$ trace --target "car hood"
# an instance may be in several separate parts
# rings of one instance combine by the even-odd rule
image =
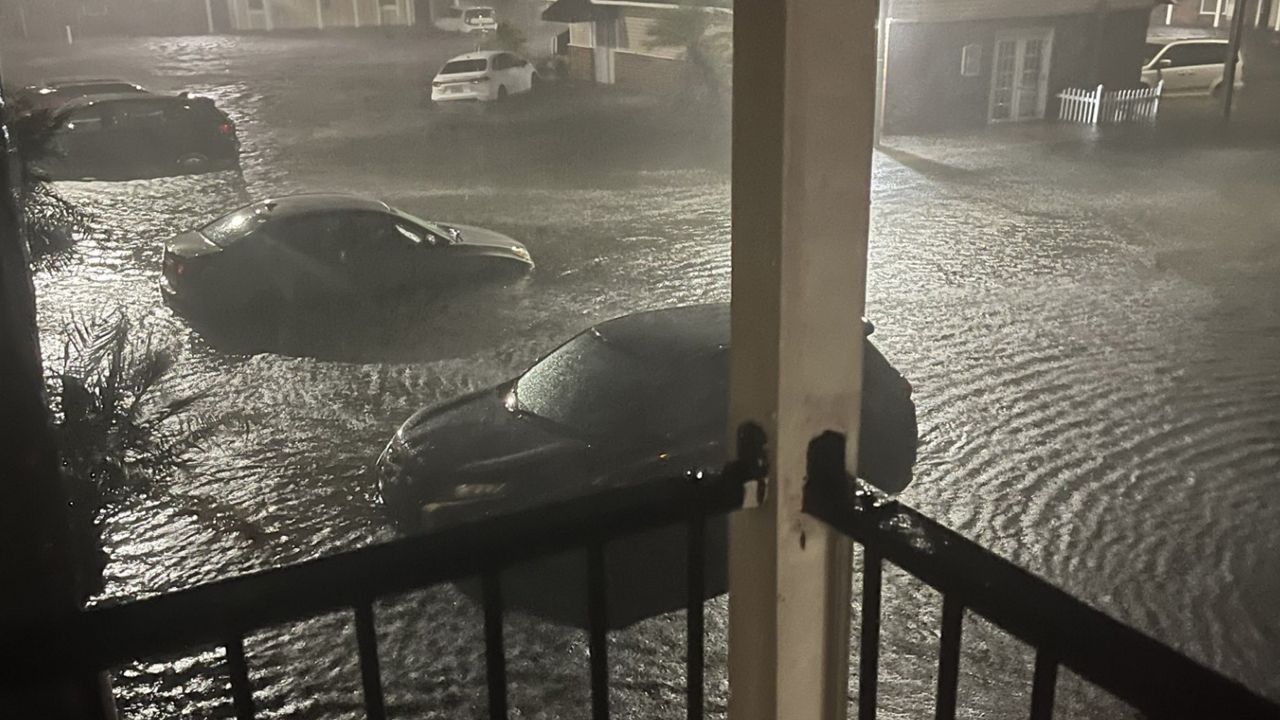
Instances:
[[[197,231],[190,231],[173,237],[166,242],[166,250],[178,256],[190,258],[219,252],[221,248],[212,242],[201,233]]]
[[[508,385],[456,399],[445,406],[419,411],[401,426],[387,451],[379,461],[382,497],[394,513],[410,520],[427,505],[427,513],[439,516],[431,524],[438,527],[456,510],[483,505],[483,514],[508,511],[546,500],[548,493],[583,489],[564,479],[584,477],[590,445],[563,433],[549,423],[508,409],[504,403]],[[400,454],[393,468],[388,467],[389,456],[397,445]]]
[[[442,226],[455,228],[461,232],[459,244],[478,248],[499,249],[511,251],[517,249],[528,250],[522,243],[504,234],[484,228],[463,224],[444,222]]]

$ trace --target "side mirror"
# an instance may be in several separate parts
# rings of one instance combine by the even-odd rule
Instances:
[[[1167,58],[1161,58],[1157,64],[1157,68],[1162,70],[1169,68],[1173,66],[1172,60]]]

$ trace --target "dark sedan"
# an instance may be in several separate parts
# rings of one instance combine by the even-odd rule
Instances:
[[[195,230],[174,237],[166,243],[160,287],[168,304],[187,311],[271,310],[284,304],[345,296],[371,296],[414,288],[431,289],[450,283],[506,276],[526,272],[533,264],[524,245],[497,232],[471,226],[434,222],[415,217],[377,200],[344,194],[303,194],[261,201],[237,210]]]
[[[400,427],[377,462],[379,491],[386,508],[404,527],[433,529],[638,481],[721,467],[726,459],[729,306],[703,305],[629,315],[591,328],[556,349],[514,380],[413,415]],[[858,476],[895,492],[910,483],[918,439],[912,388],[867,339]],[[610,625],[620,627],[683,606],[684,534],[676,528],[608,545]],[[575,625],[585,622],[583,561],[564,555],[507,571],[510,603],[542,616]],[[725,527],[722,519],[710,525],[708,588],[713,595],[725,592]]]

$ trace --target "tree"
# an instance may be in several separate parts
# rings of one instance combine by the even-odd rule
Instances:
[[[524,55],[528,39],[519,27],[510,22],[499,22],[493,33],[487,36],[484,42],[485,49],[504,51],[519,55]]]
[[[678,8],[661,13],[650,28],[646,43],[649,48],[680,48],[685,66],[679,96],[675,99],[681,103],[693,102],[702,106],[724,106],[731,84],[731,67],[732,45],[731,33],[725,31],[724,26],[716,22],[717,16],[711,8],[685,5]]]
[[[163,383],[175,363],[173,354],[166,348],[156,346],[149,336],[136,337],[133,325],[120,313],[72,322],[64,348],[62,369],[49,375],[46,382],[72,517],[73,547],[85,597],[101,591],[106,560],[101,531],[102,516],[113,505],[134,494],[144,492],[187,462],[191,451],[199,448],[215,428],[211,422],[187,417],[203,392],[164,398]]]
[[[30,260],[35,267],[46,268],[57,265],[70,257],[74,249],[75,239],[89,231],[91,219],[88,214],[63,197],[40,168],[43,163],[60,155],[57,139],[63,123],[50,111],[23,112],[21,108],[5,105],[5,124],[9,129],[17,163],[17,183],[14,189],[23,232],[28,244]]]

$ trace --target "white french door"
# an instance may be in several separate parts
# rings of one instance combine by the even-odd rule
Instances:
[[[1021,121],[1043,119],[1047,105],[1049,77],[1053,35],[1052,29],[1042,29],[1013,32],[997,36],[993,55],[992,80],[989,108],[989,120],[993,122]]]

